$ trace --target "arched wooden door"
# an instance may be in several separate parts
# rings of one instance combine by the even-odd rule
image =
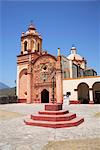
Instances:
[[[49,93],[45,88],[41,93],[41,103],[49,103]]]

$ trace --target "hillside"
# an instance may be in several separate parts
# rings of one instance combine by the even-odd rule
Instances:
[[[15,94],[15,88],[7,88],[5,89],[0,89],[0,97],[10,96],[14,96]]]
[[[1,82],[0,83],[0,89],[4,89],[11,88],[9,86]]]

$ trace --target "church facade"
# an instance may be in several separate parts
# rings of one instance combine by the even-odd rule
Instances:
[[[60,48],[58,48],[58,55],[54,56],[48,53],[42,49],[42,38],[37,31],[35,27],[31,24],[28,28],[28,31],[22,33],[21,40],[21,54],[17,56],[17,92],[18,100],[19,102],[34,103],[50,103],[52,102],[63,103],[63,99],[64,95],[69,96],[70,98],[70,103],[72,100],[75,104],[80,99],[87,99],[93,103],[96,98],[100,100],[98,97],[100,97],[100,78],[97,74],[95,70],[90,68],[87,68],[87,61],[77,53],[77,50],[74,45],[72,46],[71,50],[71,54],[67,56],[67,57],[60,54]],[[84,91],[85,88],[85,93]]]
[[[33,25],[30,25],[27,32],[26,33],[22,33],[21,40],[21,55],[17,56],[17,92],[18,98],[20,102],[33,103],[47,103],[56,101],[58,103],[62,103],[63,99],[63,91],[62,74],[61,57],[58,53],[58,56],[56,57],[47,53],[46,51],[42,50],[42,38],[38,33]],[[59,48],[58,51],[60,51]]]

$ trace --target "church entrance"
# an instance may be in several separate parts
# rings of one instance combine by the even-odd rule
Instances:
[[[93,87],[93,97],[94,103],[99,104],[100,104],[100,82],[96,82],[94,83],[92,89]]]
[[[90,103],[89,102],[89,98],[90,100],[89,95],[89,86],[85,83],[80,83],[78,86],[78,100],[82,101],[81,102],[81,103],[86,104]]]
[[[49,103],[49,93],[45,88],[41,93],[41,103]]]

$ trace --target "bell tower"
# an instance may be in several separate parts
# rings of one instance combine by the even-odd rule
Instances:
[[[37,31],[34,25],[32,23],[28,26],[28,30],[26,32],[22,32],[21,39],[21,54],[17,56],[17,94],[19,102],[23,102],[22,101],[29,103],[32,101],[32,92],[31,94],[32,86],[31,84],[32,80],[32,75],[33,77],[32,72],[32,61],[35,61],[40,55],[41,57],[42,49],[42,38],[41,36]]]
[[[32,24],[30,24],[28,28],[28,31],[24,32],[26,33],[22,32],[21,39],[21,54],[24,55],[22,54],[26,54],[30,53],[35,52],[35,51],[40,53],[42,50],[42,38],[40,34],[39,36],[39,34],[36,30],[35,26]]]

